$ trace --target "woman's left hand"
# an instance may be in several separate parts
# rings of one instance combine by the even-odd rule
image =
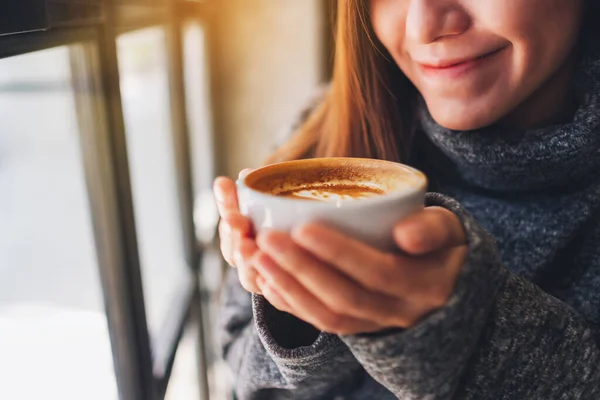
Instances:
[[[400,253],[384,253],[319,224],[305,225],[288,234],[271,231],[260,234],[257,239],[259,249],[252,261],[262,277],[257,283],[266,299],[276,308],[294,315],[323,331],[342,335],[375,332],[390,328],[406,328],[415,324],[429,314],[447,303],[467,254],[466,238],[462,225],[454,214],[442,207],[429,207],[403,220],[394,228],[394,238]]]

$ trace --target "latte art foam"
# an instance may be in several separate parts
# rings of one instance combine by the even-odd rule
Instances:
[[[382,190],[374,187],[343,185],[325,185],[316,187],[312,186],[307,188],[300,188],[279,193],[279,196],[295,198],[307,200],[313,200],[327,202],[337,202],[342,201],[364,199],[382,195],[386,193]]]
[[[344,203],[397,193],[405,193],[426,189],[426,177],[420,172],[403,165],[386,161],[371,159],[347,158],[323,158],[321,159],[308,159],[285,162],[264,167],[249,173],[244,179],[244,183],[251,189],[268,195],[298,200],[326,203],[334,207],[342,207]]]

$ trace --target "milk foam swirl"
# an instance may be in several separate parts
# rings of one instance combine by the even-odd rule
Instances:
[[[377,196],[382,194],[372,191],[360,191],[356,190],[351,193],[341,193],[334,191],[321,190],[301,190],[290,193],[286,196],[297,198],[327,202],[337,202],[342,201],[363,199]]]

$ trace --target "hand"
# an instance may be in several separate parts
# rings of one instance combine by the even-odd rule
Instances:
[[[219,232],[222,256],[232,266],[238,269],[238,274],[240,282],[245,289],[252,293],[260,293],[260,290],[256,284],[257,272],[250,264],[250,260],[254,255],[258,249],[255,243],[253,229],[251,221],[240,213],[236,186],[234,181],[228,178],[220,177],[215,180],[214,185],[214,190],[215,198],[221,219],[219,226]],[[241,176],[246,174],[251,170],[244,170],[239,174]]]
[[[253,262],[260,274],[258,285],[263,295],[276,307],[293,314],[323,331],[339,334],[352,334],[374,332],[389,328],[406,328],[414,325],[429,314],[447,303],[467,254],[465,233],[457,217],[446,209],[431,206],[402,221],[395,227],[394,238],[400,252],[393,254],[379,251],[322,225],[310,224],[298,228],[290,235],[278,232],[267,232],[258,236],[257,241],[260,251],[255,253]]]

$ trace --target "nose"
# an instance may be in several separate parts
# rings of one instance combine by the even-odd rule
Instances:
[[[410,0],[407,16],[406,25],[406,35],[419,43],[431,43],[445,37],[459,35],[469,29],[471,23],[471,19],[468,13],[454,0]]]

